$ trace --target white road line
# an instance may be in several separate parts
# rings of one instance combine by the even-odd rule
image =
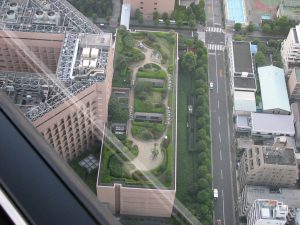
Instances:
[[[220,149],[220,159],[222,162],[222,151]]]
[[[217,62],[217,58],[215,55],[215,60],[216,64],[215,62],[216,66],[215,65],[216,78],[217,90],[217,94],[219,92],[218,81],[218,72],[217,68],[218,68]],[[215,52],[216,54],[216,51]]]
[[[221,170],[221,180],[223,180],[223,176],[222,169]]]
[[[223,190],[222,188],[222,193],[223,207],[223,219],[224,225],[226,225],[225,216],[225,209],[224,196]]]
[[[218,121],[220,126],[220,116],[218,116]]]
[[[219,102],[219,98],[218,101],[218,110],[219,108],[219,104],[220,106]]]
[[[221,144],[221,134],[219,132],[219,138]]]

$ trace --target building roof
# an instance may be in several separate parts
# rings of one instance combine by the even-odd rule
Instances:
[[[271,66],[260,67],[258,68],[258,72],[260,84],[261,94],[263,106],[263,110],[265,110],[280,109],[285,111],[290,112],[290,108],[288,96],[285,79],[284,72],[284,70],[275,66],[271,65]]]
[[[255,77],[248,77],[234,76],[234,89],[237,90],[251,90],[255,91],[256,89],[256,81]]]
[[[259,132],[264,133],[281,134],[294,136],[295,132],[293,120],[293,116],[291,115],[280,115],[276,114],[256,113],[251,113],[252,132],[256,132],[255,133]]]
[[[125,26],[127,30],[129,29],[130,19],[131,5],[129,4],[123,4],[122,7],[121,16],[120,25],[121,25]]]
[[[236,125],[237,129],[246,131],[250,131],[251,129],[250,120],[249,116],[241,115],[237,115],[236,120]]]
[[[289,206],[291,208],[300,208],[300,189],[285,188],[281,188],[276,191],[271,191],[273,190],[268,187],[262,186],[255,186],[247,185],[244,190],[246,194],[247,203],[252,205],[255,200],[258,199],[272,199],[283,202]]]
[[[296,161],[294,149],[292,148],[285,148],[278,150],[273,149],[269,146],[264,146],[262,147],[263,151],[264,161],[266,164],[285,165],[296,165]]]
[[[251,52],[250,49],[250,42],[237,42],[235,41],[232,43],[233,47],[233,51],[234,57],[233,55],[234,61],[234,72],[242,73],[243,72],[254,73],[252,58]]]
[[[255,94],[254,92],[242,91],[234,91],[234,106],[235,110],[242,111],[256,112],[256,105]]]

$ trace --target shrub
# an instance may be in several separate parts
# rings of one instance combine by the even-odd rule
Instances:
[[[172,74],[173,74],[174,70],[174,66],[173,65],[169,65],[168,70],[169,73]]]

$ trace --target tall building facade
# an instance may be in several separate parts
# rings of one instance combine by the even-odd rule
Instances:
[[[291,101],[300,101],[300,68],[293,68],[290,76],[288,82],[288,89]]]
[[[290,29],[289,33],[286,39],[283,41],[281,49],[281,53],[282,59],[284,66],[285,72],[289,74],[294,67],[300,67],[300,24],[295,27]]]
[[[288,206],[283,204],[283,202],[280,202],[276,200],[268,199],[259,199],[255,201],[251,207],[247,217],[247,225],[268,225],[266,224],[275,225],[285,225],[287,221],[288,211]]]
[[[175,0],[128,0],[124,0],[123,3],[124,4],[130,4],[131,6],[131,16],[134,16],[137,9],[139,9],[143,15],[145,19],[151,20],[153,18],[153,14],[154,12],[158,12],[159,14],[168,13],[169,15],[173,12],[175,5]]]
[[[28,72],[31,73],[42,72],[39,68],[39,64],[43,64],[47,65],[48,69],[54,74],[55,73],[59,58],[64,38],[63,34],[42,33],[38,32],[34,33],[28,32],[3,31],[3,29],[0,33],[0,71]],[[23,52],[27,50],[30,51],[30,54],[34,54],[39,60],[35,62],[32,62],[30,57],[26,57],[28,56]],[[22,48],[22,46],[26,46],[27,49]]]
[[[101,139],[102,135],[101,130],[107,120],[108,106],[111,90],[113,71],[113,63],[114,51],[112,34],[103,32],[65,0],[53,2],[49,0],[43,1],[31,0],[13,1],[3,0],[0,9],[0,86],[20,109],[63,159],[69,160],[92,145],[97,139]]]
[[[245,150],[241,159],[239,177],[240,183],[240,187],[243,188],[246,184],[253,185],[257,185],[279,187],[289,187],[294,186],[297,181],[299,173],[298,168],[297,162],[295,156],[295,145],[292,138],[286,137],[281,136],[281,137],[274,137],[274,143],[272,146],[268,146],[254,145],[252,148]]]

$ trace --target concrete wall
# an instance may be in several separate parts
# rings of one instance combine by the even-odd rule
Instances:
[[[159,14],[167,13],[170,15],[174,9],[175,5],[175,0],[123,0],[123,4],[130,4],[131,6],[131,14],[132,18],[134,16],[137,9],[141,9],[140,10],[143,14],[144,18],[148,20],[152,20],[153,16],[153,14],[156,10]]]
[[[165,190],[155,189],[137,188],[120,186],[120,193],[118,194],[117,185],[113,186],[97,186],[97,196],[100,201],[108,204],[113,213],[119,213],[125,215],[149,216],[160,217],[170,217],[172,212],[175,199],[176,190]],[[119,199],[116,198],[119,194]],[[120,209],[119,212],[115,209]],[[120,204],[119,206],[116,204]]]

